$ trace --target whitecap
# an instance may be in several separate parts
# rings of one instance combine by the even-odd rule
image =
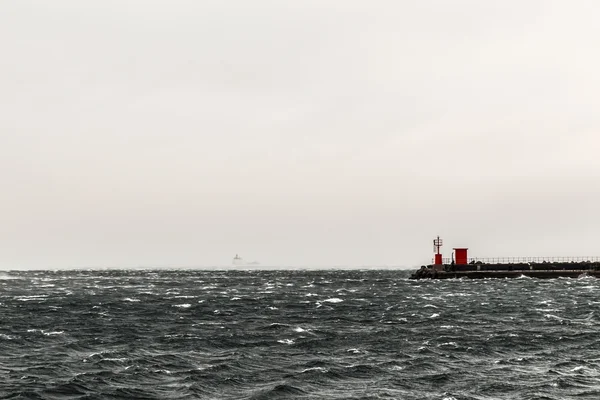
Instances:
[[[164,369],[156,369],[158,370],[154,370],[153,373],[159,373],[172,374],[172,372],[168,370]]]
[[[187,308],[191,307],[191,304],[187,303],[186,304],[182,304],[174,305],[173,307],[183,308]]]
[[[46,336],[51,336],[60,335],[64,333],[64,331],[53,331],[47,332],[46,330],[42,329],[28,329],[27,332],[29,333],[33,333],[37,332],[41,333]]]
[[[345,301],[339,298],[329,298],[331,299],[322,300],[325,302],[336,303],[342,302]]]
[[[64,331],[56,331],[46,332],[42,330],[42,333],[46,336],[51,336],[60,335],[64,333]]]
[[[301,371],[301,373],[305,373],[311,371],[316,371],[320,372],[325,373],[328,371],[326,368],[320,367],[313,367],[311,368],[307,368]]]
[[[305,332],[306,330],[300,327],[297,327],[293,329],[295,330],[293,331],[298,332]]]
[[[131,298],[127,297],[128,298],[124,298],[123,301],[132,302],[140,302],[140,300],[135,298]]]
[[[283,344],[291,345],[294,344],[294,340],[290,339],[281,339],[283,340],[279,340],[276,342]]]
[[[25,296],[16,296],[15,299],[21,301],[30,301],[43,300],[47,300],[48,295],[35,295],[27,296],[23,295]]]
[[[555,315],[549,314],[545,314],[544,317],[548,319],[553,319],[561,321],[564,320],[560,317]]]
[[[449,297],[465,297],[472,296],[472,294],[468,293],[449,293],[444,295],[444,296]]]
[[[12,340],[16,338],[16,336],[4,334],[0,334],[0,339],[11,340]]]
[[[455,342],[447,342],[445,343],[440,344],[436,347],[449,347],[447,346],[454,347],[458,347],[457,343]]]
[[[440,316],[440,315],[439,313],[435,313],[433,314],[428,318],[436,318]]]

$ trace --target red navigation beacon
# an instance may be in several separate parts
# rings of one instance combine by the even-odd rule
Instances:
[[[441,265],[443,264],[442,255],[440,252],[440,248],[442,247],[443,243],[442,238],[441,240],[439,236],[437,236],[437,238],[433,240],[434,249],[435,255],[434,261],[434,265]]]

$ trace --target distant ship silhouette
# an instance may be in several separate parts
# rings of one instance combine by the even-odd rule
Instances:
[[[246,262],[238,255],[240,254],[236,254],[232,261],[232,263],[234,266],[245,265],[260,265],[260,263],[258,261]]]

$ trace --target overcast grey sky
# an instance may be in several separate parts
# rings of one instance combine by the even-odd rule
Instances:
[[[417,0],[413,1],[300,0],[46,1],[15,0],[0,2],[0,196],[0,268],[228,265],[234,253],[266,265],[419,265],[431,259],[431,240],[439,233],[448,246],[470,246],[472,256],[600,255],[600,2],[594,0],[552,1]]]

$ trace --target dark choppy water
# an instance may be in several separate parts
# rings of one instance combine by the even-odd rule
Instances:
[[[600,399],[600,279],[408,281],[404,271],[170,271],[102,271],[12,272],[0,275],[0,398],[90,399],[105,398],[192,399],[352,399]]]

